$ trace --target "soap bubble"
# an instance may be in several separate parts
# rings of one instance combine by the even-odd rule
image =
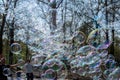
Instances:
[[[108,41],[103,42],[105,43],[100,44],[97,48],[98,49],[106,49],[110,46],[112,42]]]
[[[92,70],[94,67],[94,69],[100,66],[100,62],[98,61],[99,62],[95,62],[89,65]]]
[[[25,80],[26,78],[26,73],[21,72],[23,73],[21,73],[21,78]]]
[[[76,68],[78,64],[81,65],[83,64],[80,64],[79,59],[74,59],[76,60],[72,60],[70,63],[71,68]]]
[[[65,78],[67,74],[67,69],[65,64],[61,61],[57,59],[49,59],[49,60],[45,62],[42,66],[43,73],[42,78],[44,78],[44,80],[48,79],[50,77],[55,77],[51,74],[54,74],[55,72],[57,79],[65,79]],[[45,76],[45,75],[50,75],[46,77]],[[47,73],[48,72],[50,73]]]
[[[32,63],[35,64],[41,64],[45,61],[46,57],[46,55],[42,54],[37,55],[32,56],[31,60],[32,58]]]
[[[12,73],[11,72],[10,68],[4,68],[3,71],[3,75],[8,76]]]
[[[92,31],[89,35],[87,39],[87,42],[88,44],[93,46],[97,49],[107,49],[110,45],[112,43],[106,40],[106,36],[104,35],[106,35],[102,29],[96,29]]]
[[[77,54],[79,54],[81,56],[86,56],[91,53],[95,50],[93,46],[87,45],[84,46],[80,48],[79,49],[76,53]]]
[[[18,59],[18,62],[16,63],[23,63],[26,62],[22,59]]]
[[[47,69],[49,70],[46,70],[44,74],[42,76],[45,78],[43,79],[55,80],[56,76],[57,78],[55,71],[51,69]]]
[[[120,78],[120,67],[117,67],[116,69],[112,71],[109,75],[109,79],[112,80],[119,80]]]
[[[103,51],[99,53],[99,56],[103,59],[107,59],[108,53],[108,51],[107,50],[103,50]]]
[[[75,43],[81,44],[85,42],[86,38],[85,34],[83,32],[79,31],[75,33],[73,39]]]
[[[108,57],[108,59],[115,60],[115,57],[111,54],[109,54]]]
[[[109,75],[111,72],[111,71],[107,69],[107,70],[104,71],[104,75],[109,76]]]
[[[21,45],[17,43],[13,43],[12,45],[11,43],[11,52],[14,54],[20,54],[20,53],[22,49],[21,50]]]
[[[55,1],[56,0],[50,0],[51,3]]]
[[[112,69],[116,67],[116,62],[115,61],[111,59],[107,59],[105,63],[107,68],[109,69],[112,68]]]

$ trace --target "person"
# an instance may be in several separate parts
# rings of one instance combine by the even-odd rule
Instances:
[[[16,80],[22,80],[21,75],[23,71],[22,70],[20,67],[21,64],[24,64],[24,61],[23,61],[19,62],[20,63],[10,65],[11,68],[16,69]],[[13,80],[12,78],[11,80]]]
[[[27,60],[25,64],[24,65],[23,70],[24,70],[26,74],[27,80],[33,80],[33,66],[30,62],[30,60]]]
[[[5,64],[5,58],[1,53],[0,55],[0,80],[13,80],[11,69],[14,67],[15,67],[21,64],[22,63],[24,62],[22,62],[17,64],[10,64],[12,65]]]
[[[1,53],[0,58],[0,80],[7,80],[7,75],[6,77],[3,73],[4,68],[6,67],[5,63],[5,59]]]

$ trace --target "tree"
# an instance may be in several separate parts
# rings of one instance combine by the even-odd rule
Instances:
[[[0,32],[0,47],[1,45],[0,50],[0,54],[2,54],[3,42],[2,38],[3,40],[3,31],[5,26],[6,20],[8,9],[8,0],[7,0],[4,2],[4,0],[3,1],[3,2],[2,2],[4,6],[5,11],[6,12],[2,14],[2,21],[0,27],[1,25]],[[5,2],[6,2],[6,3],[5,4]]]
[[[10,25],[9,24],[10,28],[10,47],[14,42],[14,27],[15,23],[14,25],[15,21],[14,10],[13,12],[13,17],[11,23],[9,23]],[[13,54],[10,50],[9,57],[9,64],[12,64],[13,62]],[[14,2],[13,7],[13,11],[16,7],[17,3],[18,0],[14,0],[13,4]]]
[[[119,10],[118,6],[120,3],[117,2],[120,0],[116,0],[111,3],[110,4],[110,0],[107,1],[107,5],[106,7],[105,4],[105,0],[91,0],[87,1],[83,0],[53,0],[53,3],[52,0],[36,0],[38,1],[32,0],[28,1],[24,0],[19,0],[17,5],[14,11],[15,17],[13,18],[7,16],[7,23],[9,24],[9,28],[11,23],[11,25],[16,25],[14,26],[14,30],[11,30],[10,34],[11,33],[14,31],[14,37],[16,41],[20,41],[26,44],[27,43],[29,50],[30,49],[37,52],[40,52],[40,50],[44,52],[43,48],[45,49],[42,44],[37,44],[51,37],[51,32],[53,32],[56,34],[52,35],[53,40],[51,40],[51,42],[53,41],[55,45],[55,40],[59,42],[63,42],[69,38],[73,37],[76,32],[80,30],[81,31],[88,35],[90,31],[91,31],[99,27],[100,28],[105,28],[106,30],[106,23],[104,22],[106,19],[106,8],[107,6],[108,17],[108,28],[110,28],[109,25],[112,14],[111,16],[111,9],[113,4],[115,5],[114,10],[115,17],[114,17],[116,21],[114,22],[118,21],[117,24],[119,21]],[[27,39],[27,31],[29,31],[29,36],[29,40],[28,40]],[[110,34],[106,34],[109,38]],[[13,5],[15,1],[13,2],[12,3],[12,7]],[[29,27],[29,30],[28,29],[27,27]],[[58,36],[59,34],[59,37],[55,37]],[[28,41],[29,42],[26,42],[26,40]],[[11,37],[13,37],[12,34]],[[12,14],[12,9],[11,12]]]
[[[64,1],[62,0],[59,1],[55,0],[48,0],[48,2],[45,2],[41,0],[38,0],[38,1],[43,3],[49,6],[51,10],[50,14],[51,12],[50,17],[51,15],[50,24],[51,34],[54,34],[54,32],[57,28],[56,22],[56,18],[57,12],[56,14],[56,9],[59,8],[60,4]]]

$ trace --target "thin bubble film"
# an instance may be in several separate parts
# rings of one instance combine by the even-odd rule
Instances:
[[[78,44],[81,44],[85,42],[86,38],[85,34],[83,33],[84,32],[78,31],[74,34],[73,38],[74,42]]]
[[[89,45],[84,45],[86,46],[83,46],[77,50],[79,51],[75,52],[81,56],[86,56],[92,52],[94,51],[94,47],[93,47]]]
[[[57,75],[55,71],[56,70],[51,69],[47,69],[49,70],[46,70],[44,74],[42,74],[42,76],[44,79],[55,80],[56,77],[57,79]]]
[[[21,45],[17,43],[12,43],[14,44],[11,44],[10,48],[12,53],[15,54],[20,54],[21,50],[22,50]]]
[[[3,71],[3,75],[8,76],[12,73],[11,72],[10,68],[4,68]]]
[[[101,29],[96,29],[92,31],[89,35],[87,39],[87,43],[90,45],[94,46],[95,48],[99,50],[100,49],[106,49],[110,46],[112,42],[106,40],[106,36],[104,30],[100,28]]]

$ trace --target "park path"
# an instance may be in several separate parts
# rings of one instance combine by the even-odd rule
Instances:
[[[8,76],[8,80],[17,80],[15,77],[12,79],[9,77]],[[41,80],[38,78],[34,78],[34,80]],[[28,80],[24,78],[25,79],[20,79],[23,80]]]

